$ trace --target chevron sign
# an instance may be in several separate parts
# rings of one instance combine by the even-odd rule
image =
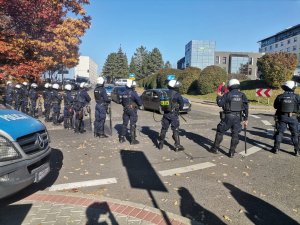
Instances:
[[[259,88],[261,89],[256,89],[256,96],[259,97],[271,97],[272,91],[272,89],[267,89]]]

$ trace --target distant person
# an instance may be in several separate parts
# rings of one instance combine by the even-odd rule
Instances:
[[[54,85],[53,83],[52,89],[53,89],[51,97],[51,101],[53,108],[52,121],[54,125],[59,125],[59,119],[61,107],[61,101],[63,100],[63,96],[58,92],[59,88],[59,84],[55,83]]]
[[[286,81],[282,86],[284,93],[277,96],[274,102],[274,108],[276,109],[275,118],[276,123],[275,126],[276,129],[274,137],[274,146],[272,150],[273,153],[276,154],[280,151],[280,144],[282,140],[283,134],[287,127],[288,127],[291,133],[291,137],[294,148],[295,156],[300,156],[299,147],[299,141],[298,132],[299,134],[298,127],[297,114],[299,110],[300,100],[300,96],[294,93],[296,86],[296,82],[292,81]]]
[[[36,88],[37,90],[38,85],[36,83],[32,83],[31,86],[31,88],[29,92],[30,105],[30,115],[34,117],[36,117],[36,103],[38,98],[38,94]]]
[[[225,82],[223,82],[218,86],[217,91],[217,93],[225,94],[226,93],[229,91],[225,84]]]
[[[52,92],[51,87],[52,87],[50,83],[47,83],[44,85],[45,89],[43,92],[44,108],[45,122],[49,122],[51,121],[50,116],[50,114],[52,106],[51,100],[52,98]]]
[[[73,127],[73,120],[74,112],[73,107],[74,97],[72,94],[72,88],[71,84],[66,84],[64,88],[65,89],[65,93],[63,97],[64,99],[64,128],[67,129],[72,129]]]
[[[7,84],[5,91],[4,104],[9,106],[12,107],[13,100],[14,90],[13,86],[11,81],[7,81],[6,86]]]

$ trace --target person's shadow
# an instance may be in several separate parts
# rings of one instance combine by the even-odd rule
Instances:
[[[208,210],[203,207],[195,201],[192,195],[189,191],[189,190],[183,187],[179,187],[178,193],[181,197],[180,202],[180,209],[181,215],[185,217],[191,219],[189,220],[200,222],[204,224],[223,225],[227,225],[223,221],[214,214]]]
[[[106,202],[94,202],[94,203],[88,206],[86,210],[86,214],[87,220],[86,225],[106,225],[110,224],[114,225],[118,225],[118,223],[115,218]],[[107,215],[108,213],[108,218],[110,221],[109,223],[105,221],[101,222],[98,222],[101,217],[101,215]]]
[[[229,183],[223,183],[224,186],[229,190],[231,194],[240,205],[245,208],[245,213],[248,218],[254,223],[252,224],[261,225],[299,225],[299,223],[292,218],[287,215],[283,212],[272,205],[259,198],[245,192],[241,190],[233,185]]]

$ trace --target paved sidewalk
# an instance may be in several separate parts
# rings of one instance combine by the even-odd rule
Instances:
[[[201,224],[199,223],[180,216],[147,206],[119,200],[103,197],[95,197],[76,193],[54,192],[41,191],[29,196],[22,200],[0,209],[0,224],[19,225],[19,224],[28,225],[32,225],[57,224],[61,225],[68,224],[89,224],[109,224],[116,225],[114,224],[147,225],[153,224],[162,225],[166,224],[170,225]]]

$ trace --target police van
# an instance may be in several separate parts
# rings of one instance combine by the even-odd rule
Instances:
[[[27,115],[15,110],[7,109],[0,102],[0,199],[9,196],[34,183],[36,183],[44,179],[50,171],[50,157],[51,149],[49,145],[50,141],[49,135],[46,128],[43,123]]]

